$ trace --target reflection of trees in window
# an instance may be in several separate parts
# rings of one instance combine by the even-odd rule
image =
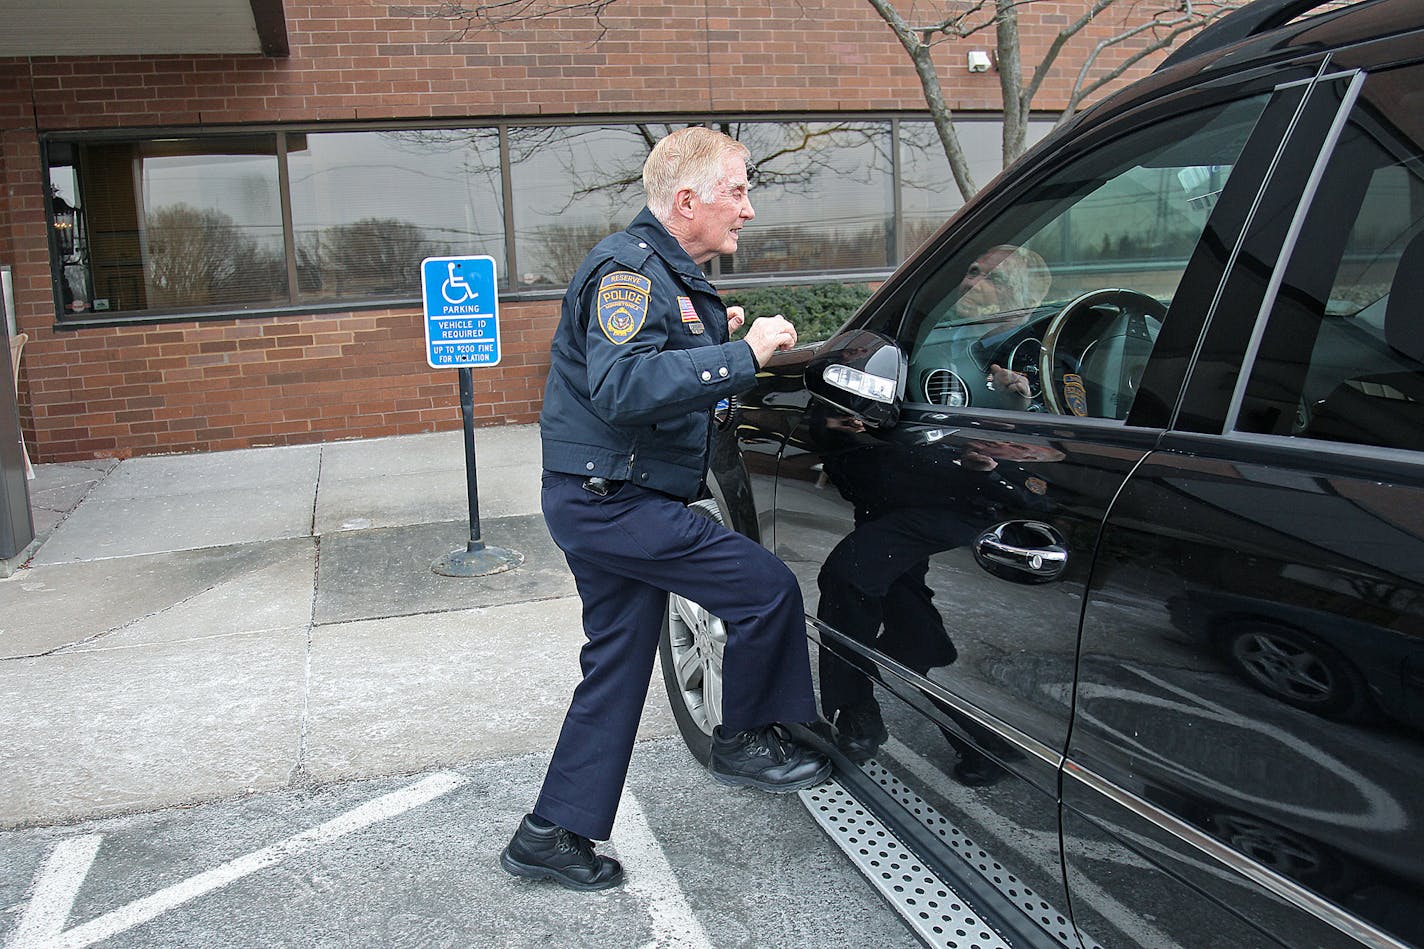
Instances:
[[[957,186],[951,176],[933,125],[927,122],[902,121],[900,125],[900,146],[903,157],[901,176],[902,186],[909,190],[926,192],[935,196],[942,202],[956,201],[962,203]]]
[[[583,257],[601,237],[626,227],[641,205],[641,167],[653,145],[677,126],[640,124],[616,126],[589,125],[555,128],[509,128],[509,142],[518,260],[517,284],[528,288],[562,283],[572,276]]]
[[[430,239],[421,227],[398,219],[368,217],[349,224],[332,226],[305,234],[298,252],[299,263],[304,260],[315,265],[317,285],[310,288],[345,295],[356,293],[418,295],[420,290],[420,264],[425,257],[450,255],[455,252],[450,243]]]
[[[830,186],[841,180],[873,185],[892,168],[888,123],[839,122],[761,123],[720,123],[719,128],[749,148],[755,186],[759,189],[779,188],[789,194],[810,194],[814,188]],[[847,161],[847,155],[855,155],[857,160]]]
[[[735,260],[738,271],[883,266],[889,225],[891,166],[888,122],[722,122],[716,127],[748,146],[754,186],[753,203],[764,216],[747,234]],[[567,280],[596,240],[627,225],[641,197],[642,166],[656,143],[683,125],[644,123],[632,125],[511,128],[509,134],[510,161],[516,184],[515,218],[520,232],[520,283],[527,286]],[[845,190],[882,189],[871,203],[845,199]],[[824,205],[799,199],[817,195],[828,198]],[[833,210],[836,201],[855,212]],[[776,201],[796,199],[776,208]]]
[[[557,162],[568,189],[565,202],[557,211],[566,211],[579,202],[597,196],[603,196],[612,207],[625,205],[641,194],[643,165],[656,143],[683,125],[641,123],[627,126],[578,126],[559,128],[512,128],[509,133],[511,165],[528,160],[537,154],[552,158]],[[610,133],[617,134],[628,143],[626,149],[610,149],[604,140]],[[577,146],[586,143],[588,151],[598,154],[599,160],[592,163],[581,161],[583,155]]]
[[[888,265],[893,224],[891,135],[889,123],[881,122],[724,123],[721,127],[751,150],[753,201],[760,218],[746,231],[736,256],[722,261],[723,272],[757,272],[858,269]]]
[[[302,295],[328,299],[419,295],[420,263],[423,257],[488,253],[497,259],[502,256],[503,214],[496,129],[427,129],[324,133],[304,136],[300,151],[288,148],[299,290]]]
[[[286,294],[286,272],[281,251],[263,247],[258,241],[243,233],[228,214],[213,208],[200,209],[181,203],[160,207],[146,214],[146,277],[150,306],[206,305],[270,300]]]
[[[1108,183],[1074,207],[1071,212],[1040,232],[1031,243],[1033,249],[1051,261],[1088,263],[1102,261],[1185,260],[1193,249],[1204,224],[1204,215],[1188,206],[1175,179],[1176,169],[1136,169]]]
[[[550,273],[528,272],[520,277],[519,284],[524,287],[550,286],[566,282],[571,278],[590,249],[606,236],[622,229],[627,222],[602,225],[589,223],[564,225],[554,224],[534,229],[532,238],[538,248],[539,258],[545,262]]]
[[[753,239],[745,239],[736,253],[737,271],[745,272],[805,271],[809,270],[844,271],[885,265],[884,250],[888,224],[884,223],[855,227],[836,227],[828,223],[805,226],[769,226],[757,228]]]
[[[888,125],[884,123],[738,123],[718,123],[717,128],[747,146],[757,189],[780,188],[795,194],[806,194],[829,174],[836,178],[871,183],[890,169]],[[510,129],[510,161],[513,166],[537,156],[556,159],[565,180],[571,184],[562,210],[567,210],[581,199],[603,194],[619,204],[641,188],[642,166],[658,141],[683,125],[639,124],[626,126],[583,126]],[[612,153],[602,141],[593,141],[590,150],[596,150],[604,159],[593,165],[581,162],[574,146],[581,141],[605,137],[611,132],[627,132],[628,150]],[[845,152],[870,146],[874,157],[869,161],[845,162]]]

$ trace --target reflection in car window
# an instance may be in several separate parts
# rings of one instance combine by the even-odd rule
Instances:
[[[1034,186],[971,244],[947,259],[911,302],[901,338],[910,354],[909,398],[934,404],[1034,411],[1117,419],[1125,418],[1153,343],[1195,245],[1267,98],[1261,96],[1196,111],[1143,128],[1097,148]]]
[[[1424,146],[1424,128],[1416,91],[1424,71],[1414,67],[1373,75],[1367,81],[1326,170],[1287,269],[1243,397],[1235,426],[1242,431],[1424,451]]]

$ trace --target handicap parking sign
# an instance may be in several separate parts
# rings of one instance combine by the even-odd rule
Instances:
[[[431,257],[422,261],[421,272],[428,364],[433,368],[456,368],[497,365],[500,359],[495,262],[490,256],[467,256],[463,257]]]

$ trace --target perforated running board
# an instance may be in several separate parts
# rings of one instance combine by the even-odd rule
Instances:
[[[864,875],[927,945],[936,949],[1009,949],[1009,945],[948,885],[925,867],[901,841],[832,777],[820,785],[798,792],[804,805]]]

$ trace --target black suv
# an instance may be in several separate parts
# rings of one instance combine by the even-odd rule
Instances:
[[[1258,0],[1202,34],[1155,73],[1042,143],[963,209],[824,344],[778,357],[726,421],[710,493],[698,506],[775,550],[802,578],[824,721],[807,733],[835,756],[836,780],[804,794],[811,809],[932,946],[1424,946],[1424,2],[1375,0],[1301,17],[1312,2]],[[699,757],[720,714],[720,621],[674,597],[663,642],[663,670],[685,738]]]

